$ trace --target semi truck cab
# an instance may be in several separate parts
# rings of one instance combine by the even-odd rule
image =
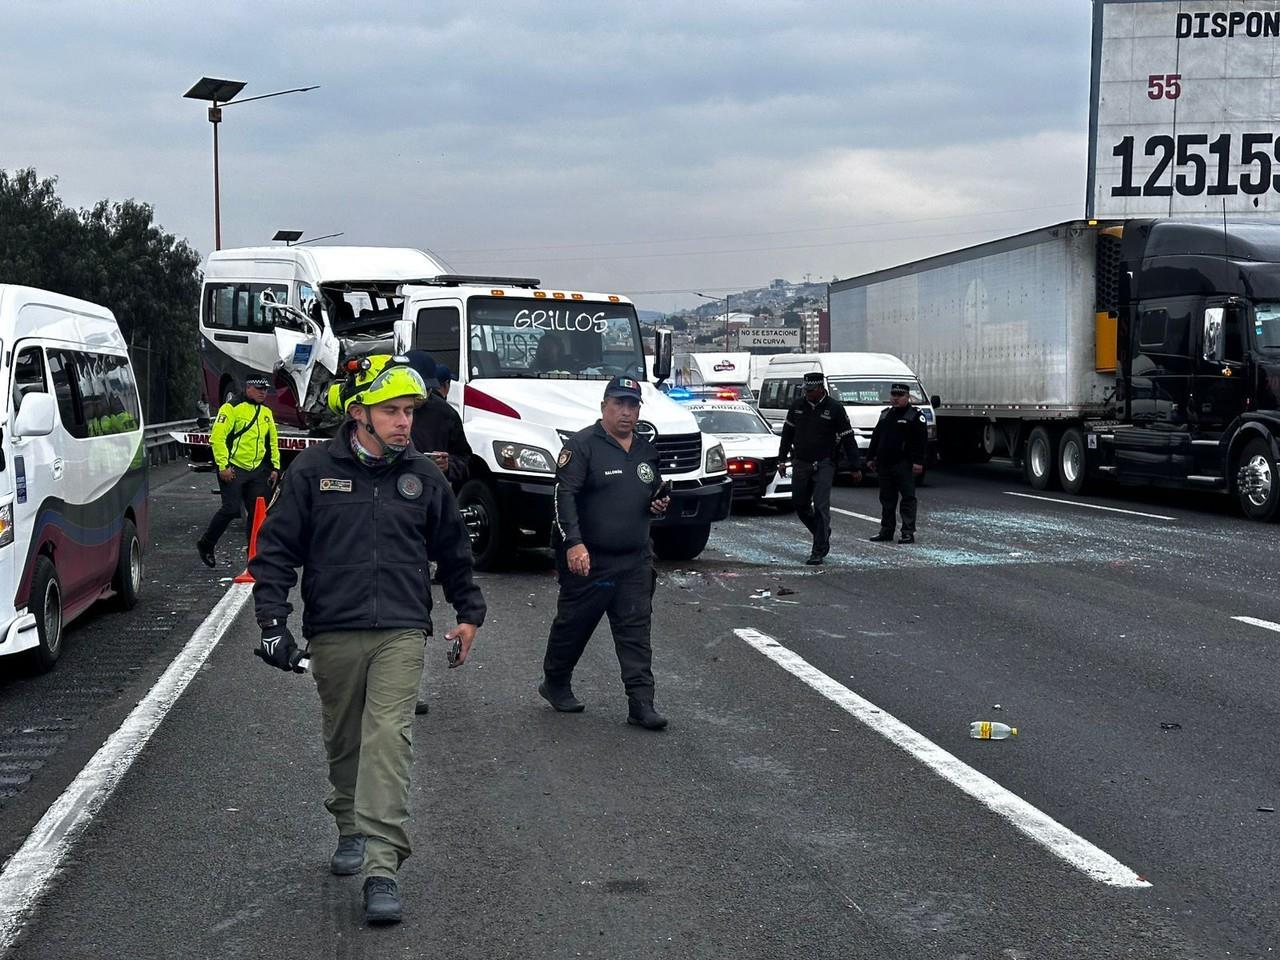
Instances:
[[[1191,485],[1233,492],[1247,516],[1264,520],[1275,519],[1280,501],[1280,476],[1277,472],[1280,409],[1280,227],[1274,224],[1153,221],[1128,221],[1119,233],[1120,255],[1116,311],[1116,424],[1086,423],[1085,450],[1097,473],[1127,479]]]

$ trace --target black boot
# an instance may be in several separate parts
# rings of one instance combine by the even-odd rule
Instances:
[[[875,535],[869,538],[871,542],[892,542],[893,538],[893,530],[887,531],[882,530]]]
[[[196,547],[201,560],[207,567],[216,568],[216,558],[214,552],[214,545],[202,537],[197,542]]]
[[[640,726],[648,730],[658,731],[663,729],[668,725],[668,721],[656,711],[651,700],[642,700],[635,698],[629,698],[628,724]]]
[[[554,707],[556,711],[574,713],[581,712],[585,709],[584,704],[575,697],[568,683],[561,685],[554,685],[545,679],[538,687],[538,693]]]
[[[380,876],[371,876],[366,879],[363,888],[363,896],[366,922],[372,925],[394,924],[400,921],[402,911],[398,885],[394,879]]]
[[[336,849],[331,858],[330,865],[331,873],[342,876],[358,874],[363,867],[365,854],[365,836],[358,835],[341,836]]]
[[[904,532],[898,542],[901,544],[914,544],[915,540],[914,533]]]
[[[824,556],[815,549],[805,561],[805,565],[821,565],[824,561]]]

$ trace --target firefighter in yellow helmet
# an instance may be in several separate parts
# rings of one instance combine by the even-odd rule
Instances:
[[[270,665],[299,672],[306,656],[320,696],[331,789],[325,805],[336,821],[339,840],[329,866],[334,874],[364,873],[364,910],[368,923],[397,923],[402,912],[396,873],[411,849],[407,830],[414,708],[431,618],[430,561],[437,561],[445,597],[457,614],[457,625],[445,635],[453,667],[465,662],[485,613],[485,602],[473,579],[468,534],[447,481],[431,460],[412,448],[410,433],[414,409],[426,399],[426,385],[403,358],[379,356],[353,361],[347,380],[331,393],[332,404],[348,416],[333,441],[304,450],[286,471],[259,535],[257,555],[250,564],[261,639],[254,653]],[[302,567],[302,633],[307,651],[300,651],[286,623],[293,610],[288,597]]]

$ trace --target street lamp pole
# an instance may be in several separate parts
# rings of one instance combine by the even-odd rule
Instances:
[[[725,351],[730,353],[731,349],[730,341],[729,302],[729,297],[715,297],[698,292],[694,292],[694,295],[707,299],[724,303],[725,307],[724,318],[724,329]]]
[[[208,118],[213,127],[214,214],[215,218],[215,250],[221,250],[219,147],[219,125],[222,119],[222,107],[317,89],[318,85],[290,89],[238,100],[234,99],[245,86],[244,82],[203,77],[183,97],[209,101]]]

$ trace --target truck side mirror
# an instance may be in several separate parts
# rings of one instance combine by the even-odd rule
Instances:
[[[941,399],[939,395],[935,394],[930,397],[930,405],[936,409],[941,406]]]
[[[24,395],[14,425],[14,438],[47,436],[53,432],[55,417],[55,402],[52,394],[41,392],[35,392]]]
[[[1212,363],[1222,362],[1223,357],[1223,343],[1224,307],[1213,307],[1205,309],[1203,336],[1203,359]]]
[[[397,355],[404,355],[413,348],[415,320],[403,318],[393,322],[393,330],[394,352]]]
[[[673,356],[673,331],[666,328],[655,328],[655,339],[654,378],[659,384],[671,375]]]

